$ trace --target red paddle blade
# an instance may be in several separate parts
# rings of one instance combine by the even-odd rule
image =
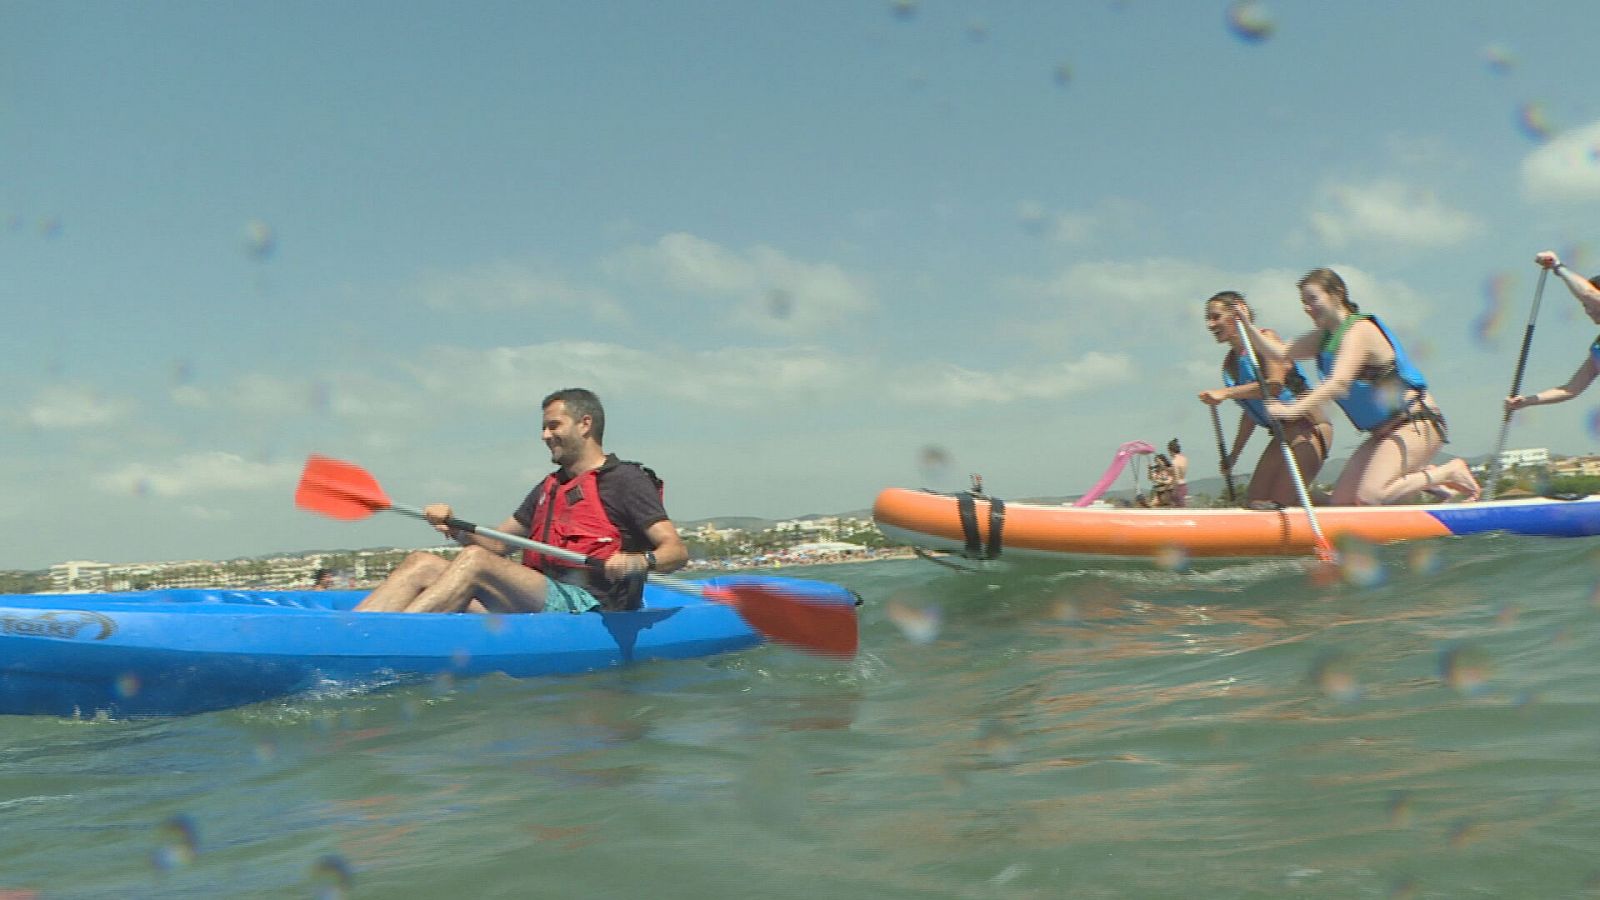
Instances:
[[[338,519],[353,520],[365,518],[380,510],[389,508],[391,503],[374,477],[363,469],[351,463],[312,453],[307,461],[295,494],[296,506]]]
[[[858,648],[858,624],[854,607],[833,598],[808,597],[803,591],[792,587],[760,584],[706,584],[702,595],[707,599],[732,606],[749,625],[769,639],[821,655],[852,658]]]

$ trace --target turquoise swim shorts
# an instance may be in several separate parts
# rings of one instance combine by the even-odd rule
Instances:
[[[544,612],[582,613],[597,609],[600,605],[600,601],[582,587],[552,579],[547,582],[547,593]]]

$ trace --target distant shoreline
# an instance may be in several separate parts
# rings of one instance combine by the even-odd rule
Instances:
[[[893,547],[849,552],[791,556],[780,554],[764,557],[735,557],[712,560],[692,560],[676,574],[709,574],[869,562],[916,558],[915,549],[908,547]],[[366,581],[350,581],[347,588],[341,585],[340,589],[370,589],[381,583],[382,579]]]

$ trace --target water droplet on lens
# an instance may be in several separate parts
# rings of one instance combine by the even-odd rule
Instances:
[[[320,900],[342,900],[353,888],[354,878],[351,868],[344,858],[336,854],[328,854],[315,861],[310,868],[310,879],[316,896]]]
[[[141,688],[141,681],[136,673],[123,673],[116,679],[115,690],[118,697],[125,699],[129,699],[137,696]]]
[[[1414,544],[1408,552],[1408,565],[1413,574],[1424,575],[1436,574],[1443,566],[1437,549],[1430,545],[1422,544]]]
[[[1466,697],[1481,695],[1487,688],[1492,669],[1488,653],[1475,647],[1461,646],[1442,651],[1439,658],[1439,676],[1441,681]]]
[[[1539,143],[1545,143],[1553,136],[1554,130],[1544,106],[1538,102],[1527,102],[1518,107],[1516,117],[1518,126],[1525,136]]]
[[[1227,9],[1227,22],[1230,31],[1241,40],[1247,43],[1260,43],[1270,38],[1276,29],[1276,25],[1264,5],[1256,0],[1235,0]]]
[[[769,292],[767,296],[767,311],[774,319],[787,320],[793,315],[795,304],[795,298],[793,294],[786,290],[779,288]]]
[[[996,719],[986,719],[979,725],[978,744],[991,764],[1003,766],[1015,765],[1020,759],[1020,747],[1014,731],[1008,724]]]
[[[1158,550],[1153,558],[1154,564],[1165,571],[1176,573],[1188,572],[1190,565],[1190,560],[1186,550],[1178,546],[1170,546]]]
[[[1347,538],[1340,541],[1339,556],[1341,577],[1348,584],[1357,588],[1368,589],[1376,588],[1386,581],[1386,572],[1374,546],[1358,540]]]
[[[1477,839],[1480,832],[1479,824],[1470,819],[1463,817],[1453,823],[1447,835],[1447,842],[1453,848],[1463,847]]]
[[[1342,653],[1330,652],[1322,655],[1314,662],[1310,675],[1312,681],[1322,693],[1332,699],[1343,702],[1359,699],[1362,694],[1362,688],[1350,662]]]
[[[264,222],[257,220],[252,220],[245,225],[245,242],[244,246],[247,256],[256,261],[265,261],[271,258],[276,248],[276,238],[272,228]]]
[[[193,861],[198,852],[197,830],[192,819],[183,813],[167,819],[158,826],[157,837],[158,846],[152,855],[152,863],[158,870],[169,871],[187,865]]]
[[[937,606],[917,607],[892,599],[886,606],[886,615],[901,631],[907,639],[914,643],[921,644],[931,643],[937,639],[942,625],[942,614]]]
[[[1497,44],[1491,44],[1484,49],[1484,59],[1487,66],[1492,73],[1499,75],[1504,75],[1510,72],[1516,65],[1516,60],[1509,50]]]
[[[930,444],[922,448],[918,455],[918,466],[923,486],[935,490],[943,490],[949,488],[953,469],[953,460],[950,453],[941,446]]]
[[[1504,273],[1497,273],[1489,278],[1485,284],[1486,306],[1480,315],[1473,320],[1473,334],[1478,343],[1486,349],[1494,349],[1494,340],[1498,335],[1503,324],[1508,303],[1508,298],[1511,276]]]

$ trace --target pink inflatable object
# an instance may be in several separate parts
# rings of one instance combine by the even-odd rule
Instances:
[[[1130,441],[1119,446],[1113,461],[1098,481],[1086,493],[1072,504],[1076,507],[1088,506],[1104,494],[1122,472],[1131,456],[1139,454],[1152,454],[1156,452],[1154,446],[1142,441]]]

